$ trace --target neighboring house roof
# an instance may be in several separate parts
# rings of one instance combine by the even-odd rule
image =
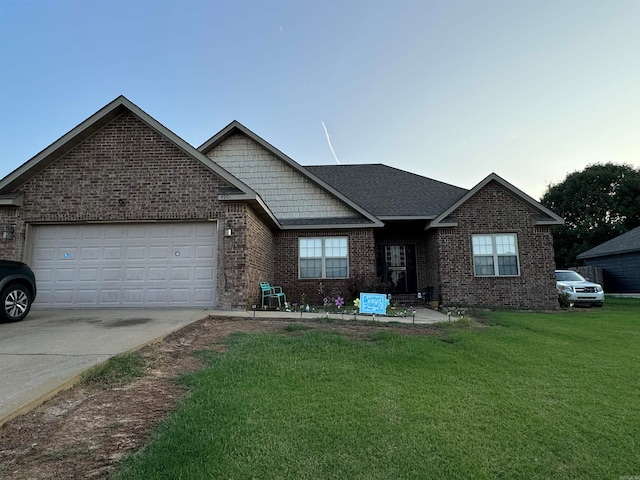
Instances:
[[[357,165],[329,165],[309,166],[305,168],[346,196],[372,213],[382,220],[431,220],[464,195],[468,190],[382,164],[359,164]]]
[[[0,182],[0,205],[10,204],[15,205],[23,198],[18,195],[13,201],[10,196],[20,185],[81,143],[116,118],[127,111],[131,112],[143,122],[173,143],[178,148],[193,158],[199,161],[207,168],[228,183],[231,187],[221,196],[220,200],[246,201],[254,206],[260,215],[272,224],[278,224],[276,219],[256,192],[247,185],[232,175],[168,129],[133,103],[123,96],[119,96],[107,105],[46,148],[5,177]]]
[[[564,219],[545,207],[534,199],[523,192],[493,172],[480,182],[463,196],[445,210],[438,215],[426,228],[447,227],[457,226],[457,220],[450,217],[452,213],[490,183],[491,182],[496,182],[515,196],[533,208],[539,211],[539,214],[532,218],[534,225],[560,225],[564,224]]]
[[[582,253],[577,255],[577,259],[583,259],[606,256],[628,253],[636,251],[640,251],[640,227],[637,227],[631,230],[597,246]]]
[[[268,202],[283,229],[306,228],[325,228],[380,227],[384,224],[364,205],[353,200],[312,172],[295,161],[237,121],[233,121],[199,147],[199,151],[206,155],[249,185]],[[260,148],[249,154],[245,153],[251,148],[241,148],[241,153],[234,149],[242,145],[251,146],[245,142],[252,142]]]

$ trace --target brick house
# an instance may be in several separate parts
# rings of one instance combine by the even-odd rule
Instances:
[[[322,294],[344,296],[361,288],[383,288],[398,299],[411,300],[421,293],[448,304],[543,308],[557,307],[550,226],[563,223],[561,218],[495,174],[489,175],[470,191],[383,165],[302,166],[236,121],[195,149],[125,98],[120,96],[0,181],[0,228],[8,233],[0,244],[0,257],[28,262],[36,273],[39,289],[36,308],[143,306],[162,307],[178,306],[243,309],[259,302],[259,281],[282,285],[290,301],[319,302]]]

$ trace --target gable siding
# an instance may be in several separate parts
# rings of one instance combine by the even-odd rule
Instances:
[[[453,215],[458,221],[458,227],[438,231],[438,248],[440,252],[440,281],[439,290],[445,305],[456,305],[501,306],[521,308],[557,309],[557,297],[554,273],[555,267],[551,234],[548,227],[533,226],[531,217],[537,213],[534,209],[515,197],[495,182],[491,182],[456,210]],[[517,233],[520,268],[520,277],[475,277],[473,271],[472,234],[493,234],[498,233]]]
[[[335,218],[348,218],[360,215],[354,211],[256,143],[241,134],[234,134],[222,142],[207,154],[210,158],[249,186],[258,193],[278,219]]]
[[[23,208],[0,208],[0,223],[16,225],[16,235],[12,242],[0,242],[0,255],[4,258],[29,261],[26,248],[28,233],[27,225],[33,223],[63,223],[147,221],[218,220],[223,224],[227,208],[217,199],[219,188],[229,185],[199,162],[188,155],[128,111],[114,120],[19,187],[26,194]],[[217,264],[233,271],[235,258],[225,262],[220,257]],[[238,304],[238,300],[229,300],[229,303],[217,303],[222,307]],[[218,285],[222,284],[223,268],[218,268]]]

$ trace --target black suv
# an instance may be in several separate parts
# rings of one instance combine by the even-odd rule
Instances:
[[[5,260],[0,260],[0,322],[10,322],[22,320],[27,315],[36,296],[36,285],[35,276],[30,267],[21,262]]]

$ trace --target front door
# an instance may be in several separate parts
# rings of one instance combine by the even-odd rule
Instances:
[[[411,244],[386,244],[386,245],[376,245],[376,253],[377,275],[387,286],[389,293],[396,294],[412,294],[417,293],[417,283],[416,266],[415,245]]]

